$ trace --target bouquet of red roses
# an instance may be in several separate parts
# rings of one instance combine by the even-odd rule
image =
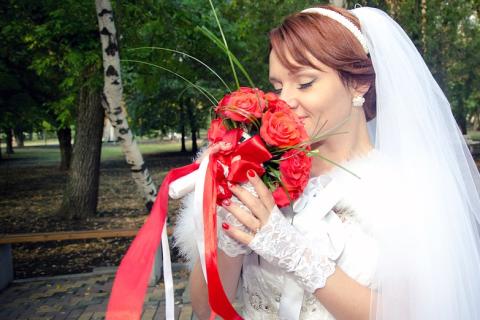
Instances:
[[[163,230],[161,235],[164,264],[164,277],[166,292],[166,308],[167,318],[173,314],[173,282],[171,274],[166,224],[169,194],[174,198],[178,198],[193,190],[200,181],[203,191],[200,209],[203,222],[203,241],[200,245],[204,248],[201,259],[205,262],[210,306],[213,312],[227,319],[241,319],[229,302],[222,287],[217,267],[217,204],[232,195],[227,183],[244,183],[248,181],[246,173],[249,169],[254,170],[273,193],[277,206],[283,207],[289,204],[300,196],[308,181],[311,164],[308,136],[305,129],[296,115],[287,104],[272,93],[265,93],[258,89],[241,87],[237,90],[224,96],[215,108],[218,117],[212,121],[208,130],[208,139],[211,144],[223,142],[232,147],[209,155],[208,161],[204,160],[207,167],[203,177],[198,177],[200,164],[196,163],[171,170],[164,179],[149,217],[134,240],[120,265],[112,290],[107,312],[107,319],[135,319],[141,314],[146,287],[153,263],[153,259],[160,240],[160,230]]]
[[[242,183],[247,181],[246,173],[248,169],[254,170],[273,193],[276,203],[280,207],[284,207],[299,197],[308,182],[311,164],[311,160],[308,155],[310,148],[306,131],[296,115],[287,104],[272,93],[265,94],[261,90],[245,87],[224,96],[214,110],[219,117],[213,120],[208,131],[208,139],[210,143],[224,142],[233,146],[226,151],[221,151],[216,160],[219,174],[215,177],[218,186],[217,203],[232,196],[226,185],[228,182],[235,183]]]
[[[195,162],[186,166],[170,170],[163,181],[149,216],[129,248],[118,269],[107,308],[106,319],[139,319],[142,313],[145,293],[159,243],[162,241],[163,271],[166,295],[166,319],[174,319],[174,309],[173,282],[166,225],[169,195],[173,198],[179,198],[195,189],[196,201],[196,224],[203,225],[203,230],[197,230],[201,240],[196,239],[207,278],[209,299],[213,315],[217,314],[226,319],[241,319],[230,303],[224,292],[217,269],[217,205],[223,200],[232,196],[227,183],[247,183],[246,172],[250,169],[254,170],[272,192],[278,207],[287,206],[301,195],[308,181],[311,164],[311,153],[307,134],[299,119],[286,103],[272,93],[265,93],[258,89],[240,87],[234,66],[237,65],[249,82],[251,87],[255,87],[248,74],[228,48],[221,26],[217,18],[212,2],[209,1],[222,34],[223,42],[205,27],[199,29],[228,55],[238,90],[225,95],[217,104],[212,94],[168,68],[136,60],[122,60],[154,66],[180,77],[215,105],[215,111],[218,117],[211,122],[208,132],[209,144],[224,142],[232,146],[210,155],[200,163]],[[176,53],[193,59],[205,66],[218,77],[214,71],[199,59],[174,49],[150,47],[147,49],[157,49]]]

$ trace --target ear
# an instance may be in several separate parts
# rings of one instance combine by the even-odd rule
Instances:
[[[360,84],[356,83],[352,83],[354,84],[350,87],[350,91],[353,97],[354,96],[363,96],[367,93],[370,88],[370,83],[364,83]]]

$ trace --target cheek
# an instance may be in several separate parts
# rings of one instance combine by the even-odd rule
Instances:
[[[336,125],[350,113],[351,103],[349,94],[341,82],[340,83],[333,81],[324,81],[317,87],[311,89],[315,89],[303,96],[302,105],[310,118],[305,123],[305,127],[310,136],[318,134],[318,130],[327,121],[326,125],[322,128],[322,132],[328,130]]]

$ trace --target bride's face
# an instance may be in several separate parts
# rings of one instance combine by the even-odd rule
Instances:
[[[323,64],[313,57],[310,57],[318,69],[307,66],[303,66],[297,65],[301,68],[295,71],[292,71],[283,66],[274,51],[272,49],[269,59],[269,79],[280,98],[288,103],[300,118],[306,129],[310,137],[314,137],[337,125],[348,117],[351,111],[353,92],[343,84],[337,72],[333,69]],[[291,62],[291,57],[287,56]]]

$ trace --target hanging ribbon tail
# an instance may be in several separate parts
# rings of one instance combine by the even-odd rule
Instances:
[[[142,311],[149,278],[151,274],[154,262],[155,254],[158,248],[162,233],[165,229],[165,225],[168,211],[168,196],[169,186],[171,182],[196,170],[200,166],[196,162],[186,166],[170,170],[164,179],[162,183],[150,214],[143,226],[139,231],[121,262],[116,274],[111,293],[106,315],[106,320],[133,320],[140,319]],[[171,270],[164,270],[164,274],[171,274]],[[170,257],[163,257],[169,261]]]
[[[232,306],[225,293],[219,276],[217,262],[217,216],[216,211],[217,189],[217,183],[215,177],[217,177],[217,161],[215,153],[210,156],[205,179],[203,205],[204,229],[205,257],[209,302],[213,314],[216,314],[227,320],[243,320]]]

